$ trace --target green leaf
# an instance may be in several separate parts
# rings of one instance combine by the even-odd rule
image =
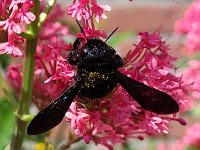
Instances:
[[[10,103],[5,98],[1,98],[0,103],[0,149],[2,149],[6,147],[6,145],[10,143],[13,130],[14,126],[14,117],[12,107]]]

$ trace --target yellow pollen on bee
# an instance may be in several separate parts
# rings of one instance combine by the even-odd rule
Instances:
[[[90,87],[96,88],[95,87],[95,83],[97,80],[104,81],[108,80],[109,78],[109,73],[104,73],[106,72],[100,73],[102,72],[93,71],[95,72],[89,72],[85,74],[86,79],[85,82],[85,86],[89,88]]]

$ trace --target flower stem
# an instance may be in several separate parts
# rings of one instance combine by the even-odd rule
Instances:
[[[40,28],[42,26],[46,19],[49,13],[56,2],[56,0],[49,0],[47,4],[48,5],[45,11],[40,14],[39,16],[38,27]]]
[[[9,102],[10,102],[14,109],[16,109],[16,107],[18,103],[17,99],[14,97],[14,93],[11,88],[7,85],[5,77],[4,77],[2,69],[0,67],[0,88],[2,89],[6,96]]]
[[[25,134],[26,128],[27,123],[22,119],[23,117],[23,115],[28,114],[29,110],[29,108],[32,98],[33,85],[34,73],[34,68],[35,64],[33,56],[34,56],[36,50],[38,37],[38,23],[39,5],[39,1],[37,0],[35,0],[35,6],[33,11],[36,16],[37,19],[32,23],[29,25],[28,30],[30,30],[30,32],[34,33],[35,36],[31,39],[27,39],[26,41],[25,58],[23,65],[23,77],[22,84],[20,101],[17,107],[15,114],[16,125],[14,131],[10,147],[10,150],[21,150],[22,145]]]
[[[11,150],[21,150],[22,143],[24,138],[26,126],[26,123],[22,118],[24,114],[28,114],[29,108],[32,98],[33,83],[34,73],[34,62],[33,55],[34,55],[37,44],[37,37],[31,40],[27,40],[26,53],[25,62],[24,60],[23,79],[21,92],[21,96],[19,104],[17,110],[15,114],[16,118],[16,126],[14,131],[13,138],[11,144]]]

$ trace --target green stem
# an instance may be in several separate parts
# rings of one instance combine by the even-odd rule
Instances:
[[[36,16],[37,19],[32,23],[28,26],[28,30],[33,33],[34,33],[35,37],[31,39],[27,39],[26,42],[25,59],[23,65],[23,77],[22,84],[20,101],[17,107],[17,109],[15,113],[16,124],[13,135],[10,147],[10,150],[21,150],[22,145],[25,134],[26,128],[27,123],[22,119],[24,114],[28,114],[29,110],[29,107],[31,103],[32,97],[33,86],[34,72],[34,68],[35,64],[33,56],[34,56],[36,50],[38,37],[38,23],[39,5],[39,1],[37,0],[35,0],[35,6],[33,11]]]
[[[14,131],[13,138],[11,144],[11,150],[21,150],[21,146],[24,138],[26,126],[26,122],[21,119],[24,114],[28,114],[29,108],[32,98],[33,83],[34,73],[34,61],[33,56],[35,52],[37,44],[37,38],[35,38],[31,40],[27,40],[26,53],[25,62],[24,60],[23,79],[22,85],[21,96],[20,100],[16,113],[16,127]]]
[[[35,5],[33,11],[36,17],[36,20],[30,24],[27,28],[26,32],[21,34],[25,39],[26,37],[26,41],[25,60],[23,66],[23,79],[22,84],[20,101],[17,107],[17,111],[15,112],[16,124],[10,147],[10,150],[21,150],[22,145],[25,134],[27,122],[23,119],[25,115],[29,113],[29,108],[31,103],[32,97],[33,86],[34,74],[34,68],[35,64],[33,56],[34,56],[36,50],[38,38],[38,34],[40,29],[45,21],[49,13],[56,1],[57,0],[49,0],[48,3],[47,10],[39,15],[39,2],[38,0],[34,0]]]
[[[16,109],[16,107],[18,103],[17,99],[14,97],[14,93],[11,88],[7,85],[5,78],[6,77],[4,77],[2,72],[3,72],[1,68],[0,70],[0,87],[4,92],[9,102],[10,102],[14,109]]]
[[[56,0],[49,0],[47,4],[47,6],[46,10],[39,15],[38,27],[41,28],[41,27],[45,21],[49,13],[56,2]]]

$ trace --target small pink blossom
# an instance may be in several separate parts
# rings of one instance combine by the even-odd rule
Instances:
[[[0,1],[0,14],[1,18],[4,18],[5,16],[5,8],[6,6],[5,1],[1,0]]]
[[[35,16],[31,11],[34,5],[34,2],[31,0],[5,0],[7,1],[3,1],[0,5],[1,18],[0,25],[0,29],[2,29],[8,33],[8,42],[2,43],[0,43],[0,54],[5,54],[3,53],[10,54],[11,54],[16,57],[17,56],[22,56],[22,54],[19,48],[19,43],[23,44],[23,38],[18,35],[14,35],[17,34],[21,34],[22,30],[24,30],[25,25],[30,23],[35,20],[36,17]]]
[[[22,75],[21,68],[22,70],[22,65],[20,64],[16,65],[10,65],[7,70],[7,79],[9,83],[15,91],[19,94],[21,89]]]
[[[200,148],[200,142],[199,144],[200,140],[200,124],[197,123],[187,129],[186,132],[186,133],[183,138],[183,142],[187,145],[192,145],[197,147]]]
[[[22,4],[26,2],[28,0],[11,0],[10,7],[9,5],[9,9],[10,11],[13,7],[17,6],[18,9],[18,4]]]
[[[55,35],[58,36],[62,35],[61,36],[65,35],[65,36],[69,34],[69,30],[68,27],[62,25],[61,23],[57,22],[53,23],[49,22],[48,24],[44,24],[43,28],[46,30],[42,30],[40,33],[40,39],[43,40],[47,40],[47,39],[51,40],[51,38],[55,38]],[[49,32],[46,32],[47,31]]]
[[[86,20],[90,19],[91,15],[90,17],[90,14],[87,9],[86,5],[90,4],[89,3],[89,0],[81,0],[77,3],[74,3],[68,7],[68,11],[67,9],[68,15],[72,15],[71,16],[76,18],[77,20],[81,20],[83,18]]]
[[[190,95],[186,96],[185,99],[190,99],[190,101],[181,101],[181,103],[186,103],[186,105],[184,105],[183,109],[188,110],[189,110],[199,101],[200,97],[200,75],[199,77],[200,71],[200,62],[197,60],[190,60],[188,63],[188,67],[184,68],[181,73],[182,73],[182,80],[187,84],[189,88],[186,89],[189,94],[190,92]],[[181,94],[180,92],[179,95]]]
[[[13,33],[14,34],[9,34],[8,38],[8,42],[2,43],[0,43],[0,54],[6,54],[4,53],[9,54],[10,54],[14,56],[15,57],[21,56],[23,55],[19,48],[18,49],[18,44],[22,44],[24,41],[25,40],[21,37]]]
[[[83,135],[87,137],[89,136],[85,134],[87,134],[87,130],[91,128],[89,125],[88,127],[90,119],[91,118],[90,115],[89,115],[86,113],[79,111],[78,112],[76,106],[75,102],[73,103],[72,103],[70,108],[71,110],[71,112],[67,112],[66,115],[68,116],[67,119],[67,120],[71,122],[71,126],[74,130],[75,129],[76,136],[77,135]],[[87,142],[89,142],[88,140]]]
[[[33,1],[29,0],[13,0],[11,1],[7,1],[3,4],[8,5],[9,5],[9,9],[4,11],[7,11],[8,15],[10,12],[10,15],[8,16],[2,15],[2,17],[4,17],[2,21],[0,21],[0,27],[2,28],[9,33],[12,32],[16,32],[14,33],[20,34],[22,31],[22,27],[24,24],[24,23],[28,24],[35,20],[35,16],[30,10],[34,5]],[[2,13],[5,14],[4,12]],[[5,9],[5,6],[4,7]],[[6,17],[8,18],[5,18]]]
[[[0,21],[0,27],[1,27],[6,31],[9,33],[14,32],[18,34],[22,33],[21,32],[21,26],[12,19],[14,18],[8,18],[8,19],[4,21]]]
[[[89,28],[84,30],[84,35],[83,33],[79,33],[78,32],[77,37],[82,37],[84,40],[85,36],[85,35],[89,38],[99,37],[106,38],[107,37],[107,33],[103,32],[105,31],[99,30],[94,30]]]
[[[18,14],[19,19],[20,17],[20,22],[22,23],[26,22],[24,23],[29,24],[32,22],[36,19],[36,17],[31,11],[30,13],[30,9],[34,7],[34,5],[33,1],[29,0],[25,2],[22,4],[21,10]]]
[[[152,133],[154,134],[155,132],[160,133],[162,132],[167,134],[169,131],[168,127],[165,125],[169,123],[169,121],[165,119],[163,119],[159,117],[154,116],[150,117],[149,115],[144,115],[147,117],[143,120],[146,122],[142,122],[141,120],[140,124],[140,128],[145,130],[149,130],[148,131],[151,135]]]
[[[93,14],[94,14],[95,18],[97,22],[98,23],[99,23],[101,19],[107,19],[107,17],[104,13],[105,11],[109,12],[107,11],[111,11],[111,7],[108,5],[102,5],[97,3],[96,0],[92,0],[92,3],[93,5],[91,9]]]
[[[111,7],[107,5],[104,5],[98,4],[96,0],[88,1],[90,0],[80,0],[79,2],[75,3],[75,0],[73,4],[69,6],[67,10],[69,16],[70,15],[78,20],[81,20],[82,22],[82,27],[85,35],[89,38],[95,37],[99,37],[106,38],[107,36],[107,34],[101,30],[99,30],[95,29],[95,25],[93,17],[95,17],[97,23],[98,23],[103,19],[107,19],[107,17],[105,14],[105,12],[107,12],[111,10]]]
[[[72,79],[74,75],[74,67],[68,64],[68,62],[66,62],[62,55],[63,51],[67,52],[64,50],[66,49],[55,49],[53,46],[49,45],[45,45],[42,50],[43,51],[38,51],[35,56],[36,63],[37,69],[42,69],[45,76],[44,80],[43,82],[51,85],[56,87],[58,88],[53,90],[57,90],[60,93],[67,86],[69,86],[70,82]],[[55,98],[57,96],[56,92],[52,92],[50,95],[51,99]],[[72,47],[67,47],[70,48]]]

